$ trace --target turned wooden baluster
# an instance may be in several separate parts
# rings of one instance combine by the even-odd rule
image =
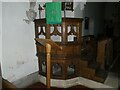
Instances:
[[[50,81],[51,69],[50,71],[51,67],[51,57],[50,59],[51,55],[50,56],[51,49],[51,45],[47,43],[46,42],[46,46],[47,58],[47,79],[46,80],[47,88],[50,88],[51,83]]]

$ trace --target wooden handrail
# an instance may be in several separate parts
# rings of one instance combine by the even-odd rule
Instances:
[[[47,88],[50,88],[51,84],[50,82],[51,68],[51,53],[50,55],[51,51],[51,48],[62,50],[62,48],[55,43],[55,42],[50,39],[45,39],[35,38],[36,41],[42,45],[46,47],[47,57],[47,77],[46,82]]]
[[[47,43],[51,45],[51,48],[58,49],[58,50],[62,50],[62,47],[58,46],[53,40],[49,39],[36,38],[35,39],[36,41],[46,47],[46,45]]]

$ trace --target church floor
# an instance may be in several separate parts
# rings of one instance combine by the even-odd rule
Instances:
[[[69,88],[59,88],[51,87],[51,90],[62,90],[66,89],[73,90],[77,89],[80,90],[94,90],[80,85],[77,85]],[[41,90],[39,89],[43,90],[47,90],[46,86],[43,84],[39,82],[36,83],[27,87],[25,90],[29,90],[36,89],[34,90],[38,89]]]

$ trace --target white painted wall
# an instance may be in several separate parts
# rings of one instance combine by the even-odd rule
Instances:
[[[104,7],[105,7],[104,3],[96,2],[89,2],[91,3],[87,3],[85,9],[84,13],[84,17],[87,16],[85,17],[89,17],[90,21],[89,25],[90,23],[89,27],[90,26],[89,30],[89,34],[91,35],[95,35],[96,36],[101,33],[103,33],[104,29],[103,28],[104,23],[103,25],[104,15]]]
[[[1,67],[2,55],[2,2],[0,0],[0,90],[2,89],[2,79],[1,74],[2,76],[1,71]]]
[[[103,25],[104,11],[104,3],[96,2],[87,2],[85,6],[84,10],[80,10],[81,6],[82,5],[83,5],[80,1],[79,4],[78,4],[76,9],[75,10],[75,17],[83,17],[84,20],[84,17],[89,17],[89,30],[85,30],[84,27],[84,21],[83,19],[82,33],[83,36],[88,35],[93,35],[97,36],[99,34],[97,33],[102,33],[103,31]]]
[[[2,60],[2,2],[0,0],[0,64]]]
[[[1,63],[1,59],[2,51],[1,52],[2,46],[1,48],[2,44],[2,37],[1,39],[2,33],[2,2],[0,0],[0,61]]]
[[[2,24],[3,29],[2,32],[2,50],[3,48],[2,56],[3,60],[2,58],[3,77],[6,79],[7,79],[12,82],[30,74],[34,72],[38,71],[37,59],[35,50],[34,33],[34,23],[28,24],[23,21],[24,18],[28,18],[26,16],[26,10],[30,9],[29,8],[29,3],[19,2],[3,2],[2,11],[2,16],[3,14],[2,21],[3,21]]]

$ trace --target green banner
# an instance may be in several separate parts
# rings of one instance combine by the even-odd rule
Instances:
[[[61,12],[62,5],[61,2],[47,2],[46,5],[46,11],[45,9],[46,13],[46,18],[47,24],[61,24],[62,20],[62,12],[61,14],[62,10]]]

